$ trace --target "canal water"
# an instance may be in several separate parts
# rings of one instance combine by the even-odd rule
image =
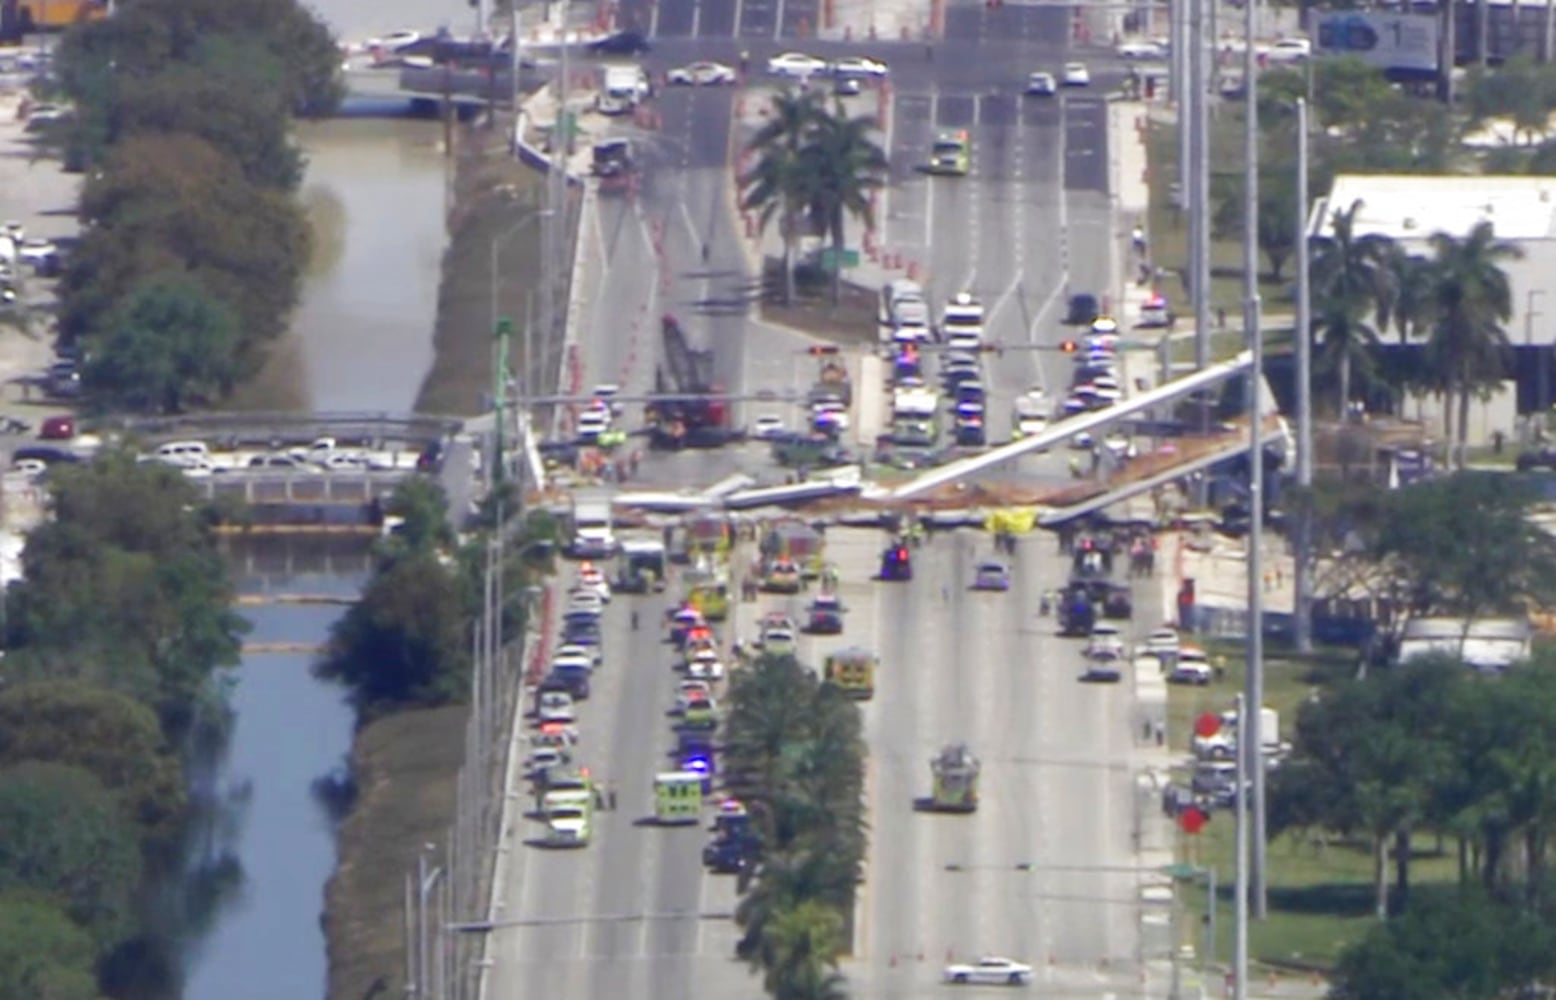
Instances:
[[[327,967],[321,920],[325,885],[336,864],[335,829],[330,810],[315,789],[320,779],[340,774],[349,752],[355,719],[339,688],[311,676],[312,653],[246,654],[230,696],[235,721],[224,753],[203,780],[205,796],[225,805],[190,861],[190,868],[236,873],[201,935],[187,946],[183,960],[186,1000],[311,1000],[325,996]],[[304,191],[319,244],[294,323],[310,411],[409,411],[431,362],[439,270],[444,244],[444,166],[437,123],[403,119],[347,118],[305,126],[299,134],[309,165]],[[239,592],[356,595],[367,577],[364,542],[353,548],[315,539],[276,539],[232,547],[228,556]],[[417,0],[317,0],[316,7],[343,40],[355,41],[400,27],[435,28],[457,7]],[[338,605],[276,605],[244,609],[253,626],[251,642],[320,644],[343,609]]]

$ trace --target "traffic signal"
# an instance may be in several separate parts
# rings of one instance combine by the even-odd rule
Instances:
[[[835,355],[839,352],[839,348],[835,345],[814,345],[807,350],[813,356],[820,356]]]
[[[896,559],[899,563],[908,561],[909,555],[907,547],[899,547],[896,552]]]
[[[1065,354],[1074,354],[1078,348],[1077,343],[1073,340],[1066,340],[1060,343],[1060,348]]]

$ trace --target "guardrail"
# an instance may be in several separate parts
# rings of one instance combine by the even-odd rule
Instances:
[[[100,425],[104,430],[116,430],[154,440],[170,440],[182,437],[209,440],[214,437],[236,443],[253,442],[258,444],[307,443],[322,437],[387,440],[439,440],[461,432],[465,421],[459,417],[397,413],[385,411],[311,413],[220,413],[148,418],[117,418]]]

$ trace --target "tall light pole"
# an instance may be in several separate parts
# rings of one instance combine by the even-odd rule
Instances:
[[[1307,229],[1309,209],[1309,112],[1307,100],[1300,98],[1296,102],[1297,130],[1296,227],[1297,238],[1295,324],[1296,348],[1296,409],[1297,423],[1296,466],[1297,482],[1301,495],[1301,507],[1298,513],[1293,577],[1294,595],[1295,638],[1298,652],[1312,652],[1311,580],[1313,455],[1311,368],[1312,331],[1310,273],[1310,241]]]
[[[1252,814],[1251,888],[1256,916],[1261,919],[1265,916],[1265,876],[1264,771],[1259,721],[1263,702],[1263,534],[1264,474],[1261,391],[1264,346],[1261,329],[1262,307],[1258,282],[1258,165],[1258,59],[1256,51],[1256,0],[1246,0],[1245,13],[1244,89],[1245,93],[1245,187],[1243,253],[1245,307],[1244,312],[1245,335],[1253,357],[1248,377],[1249,443],[1248,458],[1250,466],[1249,493],[1250,520],[1247,565],[1248,614],[1244,712],[1248,726],[1239,729],[1239,755],[1252,772]]]
[[[1191,211],[1190,234],[1190,278],[1195,321],[1194,360],[1196,370],[1203,370],[1210,362],[1210,277],[1209,132],[1209,108],[1205,12],[1207,0],[1192,0],[1189,40],[1190,78],[1189,89],[1193,92],[1190,127],[1190,199]],[[1208,430],[1208,411],[1202,407],[1201,431]]]
[[[1190,82],[1189,29],[1189,5],[1196,0],[1170,0],[1170,90],[1176,106],[1178,125],[1178,173],[1177,208],[1181,211],[1190,208],[1192,191],[1191,140],[1192,103],[1197,97]]]
[[[1234,902],[1234,940],[1233,973],[1234,1000],[1247,1000],[1248,955],[1249,947],[1249,881],[1247,755],[1244,750],[1247,744],[1247,725],[1249,713],[1244,695],[1238,693],[1236,703],[1239,750],[1237,754],[1235,771],[1236,791],[1234,802],[1235,817],[1234,852],[1235,879]]]

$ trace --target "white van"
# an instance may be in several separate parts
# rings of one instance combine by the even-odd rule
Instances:
[[[177,441],[161,444],[151,456],[158,462],[178,468],[208,467],[213,464],[211,454],[207,445],[201,441]]]
[[[940,331],[942,341],[955,350],[977,350],[983,345],[985,314],[983,304],[969,292],[957,293],[945,307],[942,315]]]
[[[617,115],[628,113],[651,94],[651,85],[646,71],[639,65],[610,66],[605,69],[603,83],[596,102],[600,114]]]

